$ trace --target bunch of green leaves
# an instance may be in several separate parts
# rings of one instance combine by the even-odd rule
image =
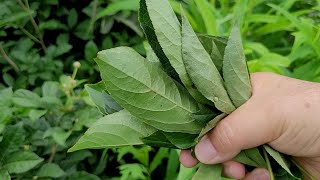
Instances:
[[[145,58],[131,48],[121,47],[100,51],[96,59],[103,81],[94,85],[89,85],[89,93],[99,109],[105,116],[97,121],[69,151],[91,148],[120,147],[124,146],[144,144],[156,146],[183,149],[192,148],[204,134],[211,130],[219,121],[247,101],[251,95],[251,89],[250,78],[246,63],[239,27],[235,24],[228,39],[195,33],[182,8],[180,9],[181,15],[180,21],[176,16],[168,1],[140,0],[139,20],[151,47]],[[272,169],[269,156],[273,158],[281,167],[289,177],[293,179],[300,177],[301,173],[294,175],[291,171],[285,157],[267,146],[261,146],[260,151],[256,148],[243,151],[234,159],[249,166],[268,168],[273,178]],[[222,165],[208,165],[201,164],[192,179],[222,179]],[[109,114],[108,109],[116,109],[113,107],[122,107],[125,109]],[[260,155],[264,151],[264,158]],[[115,102],[109,102],[113,98]]]

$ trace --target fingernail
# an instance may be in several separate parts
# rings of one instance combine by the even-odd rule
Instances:
[[[196,156],[199,161],[203,163],[215,163],[214,160],[215,156],[216,158],[217,152],[216,150],[209,139],[207,135],[206,134],[196,146],[195,149]]]
[[[254,173],[253,178],[253,180],[270,180],[270,176],[268,171],[266,170],[259,170],[255,172],[252,173]]]

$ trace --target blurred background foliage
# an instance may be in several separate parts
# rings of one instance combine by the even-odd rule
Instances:
[[[57,0],[0,0],[0,68],[1,72],[0,87],[0,179],[106,179],[179,179],[184,180],[190,178],[195,169],[181,168],[178,159],[178,151],[146,146],[128,147],[116,149],[94,150],[84,150],[68,154],[67,151],[93,122],[102,116],[93,105],[92,101],[84,89],[84,83],[94,83],[99,81],[99,73],[93,59],[98,51],[119,46],[131,46],[144,56],[145,52],[143,33],[137,21],[139,0],[87,0],[81,1],[71,0],[67,1]],[[236,0],[169,0],[176,13],[180,15],[180,3],[183,7],[194,29],[199,33],[222,36],[227,36],[235,19],[240,22],[247,60],[251,72],[266,71],[315,82],[320,82],[320,0],[314,0]]]

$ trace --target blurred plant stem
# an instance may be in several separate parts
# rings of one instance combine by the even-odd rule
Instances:
[[[12,67],[16,72],[16,73],[20,73],[18,72],[20,71],[18,67],[14,62],[14,61],[11,60],[7,55],[3,48],[1,42],[0,44],[0,52],[2,56]]]
[[[25,0],[25,4],[20,0],[18,0],[19,5],[27,12],[30,18],[30,20],[37,34],[39,39],[39,43],[40,43],[42,48],[45,53],[47,53],[47,47],[46,47],[43,39],[43,35],[40,31],[39,27],[36,22],[32,15],[32,13],[30,11],[28,0]]]

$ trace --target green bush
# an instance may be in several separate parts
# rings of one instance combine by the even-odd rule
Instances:
[[[84,150],[72,153],[66,152],[95,120],[102,116],[84,89],[84,83],[94,83],[100,81],[99,73],[93,59],[99,50],[120,46],[131,46],[142,55],[146,55],[143,34],[137,22],[138,0],[116,0],[68,1],[48,0],[44,1],[30,0],[0,0],[0,69],[2,73],[0,81],[0,179],[80,179],[188,179],[195,169],[180,168],[177,151],[146,146],[140,146],[99,150]],[[196,32],[222,36],[228,36],[234,18],[239,18],[245,47],[245,52],[251,72],[268,71],[310,81],[320,82],[320,2],[313,0],[300,1],[294,0],[286,1],[276,0],[264,1],[242,0],[238,1],[224,0],[170,0],[174,9],[179,15],[181,2],[191,23]]]

